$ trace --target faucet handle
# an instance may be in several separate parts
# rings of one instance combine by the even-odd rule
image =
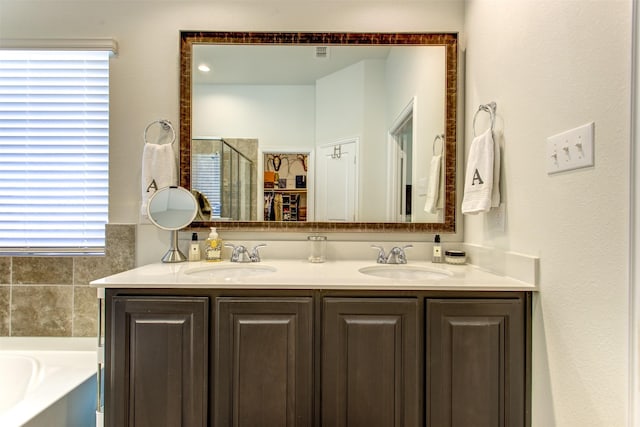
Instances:
[[[238,258],[237,247],[235,244],[225,242],[222,246],[227,247],[231,249],[232,250],[230,260],[232,262],[236,262]]]
[[[407,260],[405,250],[413,247],[413,245],[411,243],[400,248],[400,252],[398,256],[398,263],[405,264],[407,263]]]
[[[386,256],[385,251],[383,247],[378,245],[371,245],[370,247],[379,251],[378,254],[376,262],[378,263],[385,264],[386,262]]]
[[[230,262],[249,262],[246,247],[242,245],[236,245],[229,243],[224,243],[224,246],[232,249],[232,253],[230,258]]]
[[[264,243],[262,243],[255,246],[254,247],[251,252],[250,257],[251,261],[254,262],[260,262],[261,260],[259,252],[259,248],[265,247],[268,245]]]

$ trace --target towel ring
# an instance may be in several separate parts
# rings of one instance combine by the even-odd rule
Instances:
[[[476,123],[476,119],[479,113],[482,111],[486,112],[490,114],[491,122],[490,128],[493,132],[495,121],[495,115],[497,107],[496,102],[491,102],[487,104],[481,104],[478,109],[474,115],[473,124],[473,132],[474,138],[476,135],[475,125]]]
[[[170,145],[174,143],[176,139],[176,134],[174,128],[169,120],[163,119],[159,120],[157,120],[152,122],[148,125],[147,126],[144,131],[144,140],[145,144],[148,143],[147,137],[147,133],[150,128],[155,124],[159,124],[165,132],[167,132],[171,131],[172,135],[172,139]]]
[[[435,136],[432,147],[432,155],[435,156],[436,154],[436,144],[440,139],[441,143],[439,153],[439,155],[442,155],[444,150],[445,135],[443,134],[439,134]]]

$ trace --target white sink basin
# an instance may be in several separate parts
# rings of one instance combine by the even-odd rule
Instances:
[[[412,266],[403,264],[399,265],[395,264],[388,264],[386,265],[379,265],[360,268],[358,271],[363,274],[378,277],[404,281],[419,281],[438,280],[453,276],[453,273],[447,271],[433,268],[417,266]]]
[[[245,264],[242,263],[238,264],[224,265],[214,264],[209,266],[197,267],[185,271],[185,274],[195,277],[222,280],[231,280],[242,279],[251,276],[261,275],[274,273],[278,270],[272,266],[256,264]]]

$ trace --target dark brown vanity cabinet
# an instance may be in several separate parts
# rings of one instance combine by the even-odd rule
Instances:
[[[203,289],[165,290],[106,289],[105,425],[109,427],[217,426],[414,427],[526,427],[530,426],[530,339],[531,294],[526,292],[489,292],[261,290],[243,291]]]
[[[419,426],[422,418],[421,365],[420,336],[422,331],[420,318],[421,306],[417,298],[324,298],[323,303],[322,344],[321,357],[322,425],[336,427]]]
[[[525,350],[528,346],[525,299],[516,298],[512,299],[428,299],[426,304],[427,322],[427,344],[426,363],[428,426],[470,427],[521,426],[529,425],[527,411],[527,355]]]
[[[214,426],[313,426],[313,308],[312,298],[216,298],[216,332],[214,352]]]
[[[167,426],[202,427],[207,426],[208,352],[209,299],[205,297],[116,296],[106,302],[108,327],[106,338],[106,352],[105,423],[106,427],[156,427]]]

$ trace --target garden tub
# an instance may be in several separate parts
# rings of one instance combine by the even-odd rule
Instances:
[[[0,337],[0,427],[41,427],[91,427],[95,426],[96,394],[96,377],[97,363],[95,338],[26,338]]]

